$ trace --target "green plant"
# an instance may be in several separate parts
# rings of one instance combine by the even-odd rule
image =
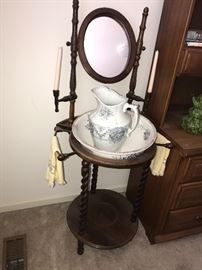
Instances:
[[[190,108],[187,115],[183,117],[181,125],[183,129],[187,132],[191,134],[197,135],[202,134],[202,95],[198,95],[200,96],[194,97],[192,99],[193,103],[193,107]]]

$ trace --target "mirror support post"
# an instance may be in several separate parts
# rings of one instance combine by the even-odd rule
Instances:
[[[57,112],[59,111],[58,106],[60,102],[70,102],[68,119],[66,119],[56,124],[55,129],[55,133],[64,131],[70,133],[74,119],[75,119],[75,102],[77,98],[76,89],[76,70],[78,46],[78,36],[77,32],[78,24],[78,18],[79,0],[73,0],[72,9],[73,7],[72,25],[72,29],[71,42],[67,40],[66,45],[71,48],[70,49],[71,51],[70,55],[71,59],[70,62],[71,66],[70,77],[69,87],[70,91],[68,96],[65,96],[59,99],[59,90],[53,92],[55,104],[55,111]]]
[[[137,49],[134,64],[131,78],[129,87],[129,91],[126,96],[128,99],[128,103],[131,104],[133,100],[139,101],[143,101],[145,100],[140,97],[136,96],[134,93],[136,85],[137,77],[137,71],[139,66],[139,62],[141,54],[142,51],[145,50],[145,46],[144,48],[143,43],[144,32],[146,28],[146,22],[149,11],[149,7],[145,7],[143,11],[142,17],[142,21],[140,26],[140,30],[137,42]]]
[[[70,100],[69,115],[69,120],[71,124],[73,123],[75,115],[75,100],[77,99],[76,90],[76,69],[77,59],[76,61],[77,55],[77,48],[78,38],[77,34],[78,22],[78,16],[79,0],[73,0],[73,6],[72,4],[73,9],[72,28],[72,30],[71,43],[67,42],[67,46],[71,45],[71,63],[70,84],[70,97],[74,97],[74,99],[72,100]]]

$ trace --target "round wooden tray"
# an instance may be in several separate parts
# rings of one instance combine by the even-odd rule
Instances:
[[[78,234],[79,222],[79,215],[80,195],[71,203],[67,212],[67,222],[70,229],[77,239],[88,245],[96,248],[105,249],[110,249],[120,247],[128,243],[133,238],[136,233],[137,229],[137,222],[133,223],[130,220],[133,209],[132,205],[125,197],[118,193],[110,190],[98,189],[95,194],[89,193],[88,207],[87,222],[87,228],[85,234],[81,236]]]
[[[116,160],[98,156],[90,152],[79,142],[76,139],[72,133],[70,133],[69,141],[72,149],[76,152],[75,153],[83,159],[91,163],[106,167],[115,168],[129,168],[141,165],[151,160],[154,156],[156,152],[156,146],[154,143],[152,146],[136,157],[131,159],[124,159]]]

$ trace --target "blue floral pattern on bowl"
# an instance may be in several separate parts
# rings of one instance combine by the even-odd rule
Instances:
[[[89,119],[88,118],[88,123],[86,126],[86,128],[90,130],[91,134],[93,137],[98,139],[107,141],[112,144],[112,143],[115,144],[119,143],[125,137],[127,132],[127,128],[125,127],[118,127],[112,128],[104,127],[91,123],[93,122]]]

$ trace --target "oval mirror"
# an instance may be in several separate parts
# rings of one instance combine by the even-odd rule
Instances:
[[[120,13],[114,9],[106,8],[100,8],[89,13],[83,22],[80,29],[79,36],[78,50],[81,62],[88,74],[98,81],[105,83],[114,83],[119,81],[126,77],[130,71],[133,65],[136,51],[136,43],[133,31],[127,19]]]

